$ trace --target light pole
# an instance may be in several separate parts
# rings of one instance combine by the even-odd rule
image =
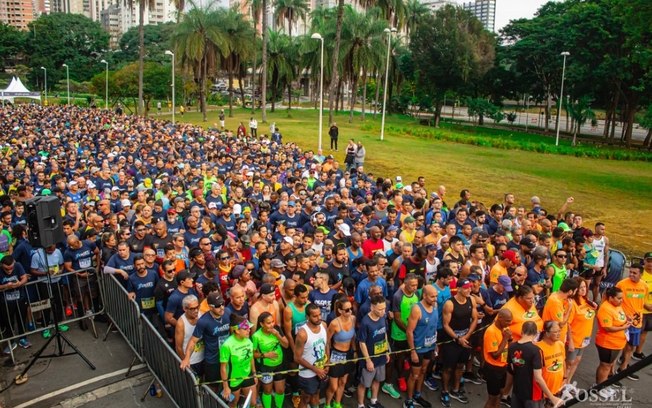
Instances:
[[[174,126],[175,122],[175,69],[175,54],[171,51],[166,49],[165,53],[166,55],[170,55],[172,58],[172,86],[171,84],[172,90],[172,123]]]
[[[381,128],[380,141],[384,140],[384,129],[386,110],[386,105],[388,82],[388,78],[390,57],[390,53],[392,34],[397,32],[397,29],[393,27],[391,30],[387,28],[383,31],[388,35],[387,52],[386,63],[385,80],[383,98],[383,109],[381,123]]]
[[[68,65],[64,63],[62,66],[66,68],[67,87],[67,104],[70,105],[70,88],[69,71],[69,67]]]
[[[104,59],[100,61],[101,63],[105,64],[105,109],[108,109],[108,72],[109,74],[108,66],[108,62]]]
[[[559,144],[560,126],[560,122],[561,112],[563,101],[563,94],[565,75],[566,57],[570,55],[570,53],[566,51],[559,54],[563,56],[563,64],[562,77],[560,94],[559,103],[559,107],[557,113],[557,118],[556,141],[556,146],[560,145]]]
[[[318,150],[322,150],[322,142],[323,120],[323,79],[324,57],[324,40],[322,36],[318,33],[313,33],[311,37],[312,39],[316,39],[321,42],[320,61],[320,86],[319,95],[320,101],[319,124],[319,129],[318,133],[319,137],[318,144]]]
[[[47,105],[47,69],[41,65],[40,70],[41,68],[44,72],[44,103],[46,107]]]

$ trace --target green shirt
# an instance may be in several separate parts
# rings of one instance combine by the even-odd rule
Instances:
[[[251,375],[251,362],[253,358],[253,345],[250,339],[237,339],[235,335],[230,335],[219,350],[220,358],[220,363],[227,363],[227,374],[229,378],[229,383],[230,387],[235,387],[242,383],[244,379]]]
[[[554,271],[552,278],[552,285],[551,292],[555,292],[558,291],[562,283],[567,277],[567,271],[565,265],[561,267],[558,267],[553,263],[550,264]]]
[[[262,354],[272,352],[276,353],[278,357],[272,358],[268,358],[266,357],[262,358],[262,365],[270,367],[278,367],[283,361],[283,349],[278,339],[275,335],[266,333],[261,329],[256,331],[252,337],[253,343],[253,348]],[[280,334],[280,330],[278,327],[277,329]]]
[[[413,305],[419,301],[419,298],[415,292],[412,296],[408,296],[399,288],[394,295],[392,303],[392,312],[399,311],[401,320],[407,327],[407,322]],[[392,320],[391,329],[391,339],[399,341],[406,341],[407,339],[406,332],[403,330]]]

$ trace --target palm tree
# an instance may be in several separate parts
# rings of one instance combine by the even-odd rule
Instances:
[[[270,31],[270,35],[268,47],[269,55],[269,60],[270,82],[272,94],[272,112],[275,112],[275,104],[281,90],[281,94],[287,79],[292,77],[292,72],[293,68],[289,59],[286,54],[292,43],[290,37],[277,31]]]
[[[339,56],[341,44],[341,39],[344,9],[344,0],[338,0],[335,39],[335,44],[332,55],[331,76],[331,80],[329,88],[329,124],[333,123],[333,110],[336,90],[339,85],[339,71],[338,67],[339,61]]]
[[[262,122],[265,123],[266,121],[267,83],[267,48],[268,36],[267,5],[268,0],[262,0],[262,60],[261,89],[262,111]]]
[[[137,110],[138,114],[146,114],[144,105],[143,92],[143,88],[144,80],[143,82],[144,62],[145,53],[144,38],[144,18],[146,10],[155,6],[155,0],[125,0],[128,7],[132,12],[137,2],[139,6],[139,25],[138,29],[139,41],[138,82],[138,105]]]
[[[381,62],[384,48],[382,45],[382,36],[387,25],[386,21],[378,19],[378,13],[373,10],[365,14],[359,13],[349,6],[345,10],[345,29],[343,33],[342,48],[345,54],[343,63],[345,72],[348,78],[352,83],[352,95],[350,103],[350,113],[349,122],[353,121],[353,112],[357,97],[357,89],[361,71],[362,72],[363,82],[363,87],[366,87],[367,70],[375,64]],[[365,102],[363,99],[363,112]]]
[[[405,4],[405,17],[406,37],[409,39],[410,34],[415,31],[417,26],[422,19],[429,11],[428,7],[419,0],[408,0]]]
[[[190,69],[199,89],[200,108],[203,114],[203,120],[207,121],[205,91],[207,73],[216,66],[219,56],[219,50],[228,48],[228,40],[221,28],[220,11],[206,10],[194,7],[188,13],[184,14],[173,35],[172,42],[174,44],[175,54],[182,65]]]
[[[275,19],[278,25],[282,25],[283,20],[287,20],[287,26],[286,28],[289,36],[292,37],[292,26],[300,17],[305,22],[309,9],[308,3],[304,0],[276,0]]]
[[[576,146],[576,138],[582,126],[590,119],[595,119],[596,116],[590,105],[592,101],[587,95],[574,102],[570,102],[570,97],[564,104],[568,113],[574,121],[572,146]]]
[[[220,49],[222,67],[227,70],[229,78],[229,117],[233,117],[233,84],[234,74],[238,73],[241,82],[242,64],[254,56],[255,52],[255,43],[253,39],[254,30],[252,26],[236,8],[232,8],[227,10],[221,9],[218,12],[220,29],[227,40],[225,46]]]
[[[263,0],[247,0],[247,4],[251,9],[251,13],[253,22],[254,32],[254,40],[255,48],[257,51],[257,46],[256,41],[257,37],[258,23],[263,15]],[[257,75],[256,71],[257,69],[257,60],[256,55],[254,55],[252,67],[252,113],[256,112],[255,111],[256,97],[256,81],[255,79]]]
[[[175,7],[177,11],[176,12],[176,23],[178,24],[180,20],[183,13],[184,7],[185,9],[186,1],[184,0],[171,0],[171,2]],[[191,0],[188,1],[194,6],[194,2]]]

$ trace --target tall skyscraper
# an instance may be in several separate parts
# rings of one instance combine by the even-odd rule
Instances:
[[[461,6],[466,10],[468,10],[476,16],[481,22],[488,31],[494,32],[495,26],[496,0],[475,0],[473,1],[466,2]]]

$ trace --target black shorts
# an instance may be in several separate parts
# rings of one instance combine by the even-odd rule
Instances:
[[[448,342],[440,345],[440,353],[442,360],[442,364],[444,368],[455,368],[459,365],[467,364],[465,363],[470,359],[471,349],[463,347],[455,342]]]
[[[605,348],[600,346],[596,344],[597,349],[598,351],[599,361],[602,363],[613,364],[616,359],[620,353],[621,350],[614,350]]]
[[[328,373],[329,377],[334,378],[340,378],[351,373],[355,371],[355,363],[351,361],[354,356],[353,350],[350,349],[349,351],[345,352],[332,348],[329,363],[333,364],[335,365],[330,366]]]
[[[496,396],[500,395],[502,390],[505,386],[506,382],[506,376],[507,372],[506,367],[502,367],[494,366],[485,362],[483,369],[483,373],[486,383],[487,393],[491,396]]]
[[[424,360],[429,362],[429,361],[433,359],[434,354],[434,350],[429,350],[431,351],[427,351],[423,352],[417,351],[418,361],[416,364],[412,359],[410,354],[409,362],[412,367],[421,367],[424,361]]]
[[[643,315],[643,320],[642,331],[649,332],[647,331],[652,331],[652,313],[648,313]]]
[[[407,351],[409,348],[407,341],[408,340],[397,340],[391,339],[392,351],[392,352]]]
[[[238,391],[238,390],[247,388],[252,386],[256,384],[254,378],[247,378],[235,386],[230,386],[231,391],[234,392]]]
[[[277,366],[267,366],[262,364],[258,365],[257,363],[257,371],[261,376],[261,382],[264,384],[268,384],[275,381],[280,381],[285,380],[287,375],[283,372],[285,369],[285,363],[282,363]]]
[[[320,382],[319,378],[315,375],[314,377],[305,378],[305,377],[298,376],[298,386],[301,391],[305,394],[310,395],[315,395],[319,393],[320,389]]]
[[[220,365],[219,363],[209,363],[204,360],[204,382],[215,382],[221,380]],[[219,384],[210,384],[215,387]]]

